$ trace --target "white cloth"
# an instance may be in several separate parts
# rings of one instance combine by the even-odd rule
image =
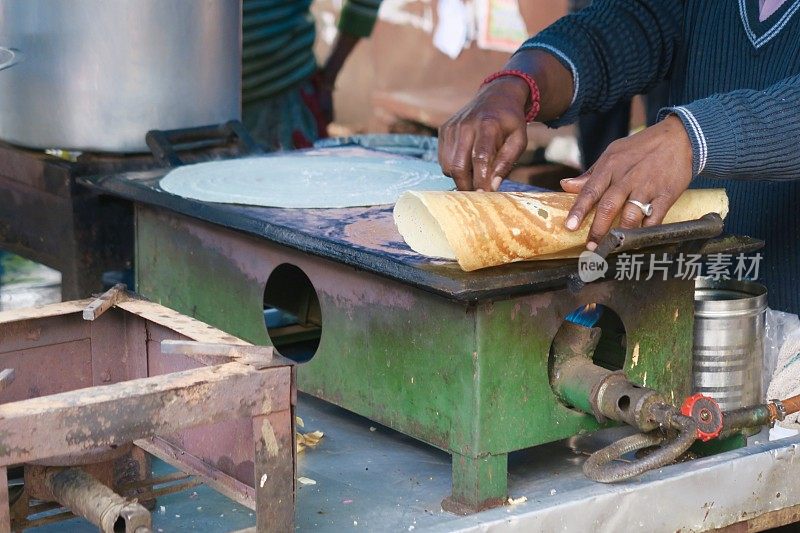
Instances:
[[[785,399],[800,394],[800,330],[794,330],[786,339],[782,345],[778,356],[777,365],[768,389],[767,399]],[[800,429],[799,412],[789,416],[778,424],[785,428]]]

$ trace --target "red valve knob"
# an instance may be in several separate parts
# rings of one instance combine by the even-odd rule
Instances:
[[[681,414],[690,417],[696,422],[697,428],[697,438],[704,442],[719,436],[723,428],[723,414],[718,404],[714,399],[699,393],[686,398],[681,408]]]

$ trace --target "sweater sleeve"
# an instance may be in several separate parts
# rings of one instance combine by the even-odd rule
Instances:
[[[681,0],[596,0],[587,8],[562,18],[523,44],[519,50],[540,49],[551,53],[573,74],[573,100],[565,114],[547,125],[557,126],[572,122],[581,114],[608,110],[620,100],[647,91],[667,76],[680,41],[683,9]]]
[[[684,106],[671,107],[661,111],[660,118],[672,112],[681,119],[691,140],[693,149],[693,173],[711,178],[777,180],[800,179],[800,152],[796,149],[800,135],[800,74],[783,80],[763,90],[738,90],[701,99]]]
[[[338,25],[339,31],[345,34],[357,37],[366,37],[370,36],[376,22],[381,0],[346,0],[343,7]]]

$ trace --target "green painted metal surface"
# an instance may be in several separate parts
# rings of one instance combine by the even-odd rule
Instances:
[[[739,433],[723,439],[714,439],[707,442],[696,441],[689,450],[700,456],[709,456],[741,448],[747,445],[747,437],[744,433]]]
[[[454,454],[452,470],[453,488],[452,499],[456,504],[463,502],[479,507],[500,503],[492,500],[500,500],[504,501],[507,495],[507,475],[508,465],[507,454],[497,455],[487,455],[476,458]]]
[[[620,315],[627,332],[627,356],[624,369],[629,378],[636,383],[654,388],[679,402],[690,393],[693,295],[690,284],[673,282],[642,282],[638,284],[622,284],[604,288],[596,287],[578,299],[566,290],[481,305],[476,333],[481,376],[479,410],[480,430],[476,433],[478,449],[495,453],[515,450],[593,430],[599,427],[594,417],[569,408],[558,401],[549,384],[548,359],[552,340],[566,315],[589,298],[595,297]],[[645,294],[659,303],[639,308],[634,305],[636,301],[646,301]]]
[[[347,408],[429,442],[443,449],[467,455],[480,453],[474,447],[472,438],[477,417],[476,392],[479,385],[474,342],[474,309],[444,303],[425,293],[414,297],[415,306],[408,308],[383,309],[372,305],[346,305],[338,308],[335,299],[322,298],[323,308],[332,310],[326,316],[320,348],[316,356],[298,370],[298,387],[302,390]]]
[[[322,259],[305,255],[255,238],[180,216],[141,206],[137,208],[137,290],[146,297],[258,344],[269,343],[262,315],[263,291],[270,272],[285,261],[299,266],[312,281],[319,297],[322,311],[322,335],[316,356],[298,368],[298,388],[448,451],[460,460],[454,464],[454,497],[475,507],[487,499],[506,497],[506,453],[597,429],[596,419],[560,404],[549,385],[548,360],[551,341],[565,316],[576,307],[592,302],[606,303],[619,314],[627,330],[626,372],[633,381],[657,389],[680,402],[690,388],[693,284],[684,281],[592,284],[576,297],[565,290],[470,305],[460,303]]]
[[[177,226],[152,216],[136,216],[136,250],[135,257],[136,291],[151,300],[198,319],[255,344],[266,345],[269,341],[262,316],[256,311],[263,306],[263,286],[257,279],[241,274],[233,275],[232,262],[233,250],[204,249],[204,244],[199,236],[179,231]]]

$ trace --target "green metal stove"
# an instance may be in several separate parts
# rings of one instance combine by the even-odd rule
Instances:
[[[632,382],[655,389],[678,402],[690,393],[693,313],[693,282],[679,279],[593,282],[575,294],[566,288],[567,277],[577,268],[575,260],[517,264],[465,274],[454,264],[420,257],[407,248],[393,225],[390,207],[319,210],[288,210],[204,203],[169,195],[158,188],[164,169],[87,179],[83,184],[135,202],[137,291],[146,297],[257,344],[274,344],[282,355],[309,359],[298,367],[298,388],[452,454],[452,494],[445,503],[446,509],[468,512],[498,504],[506,500],[508,453],[598,429],[598,419],[560,402],[550,385],[551,344],[566,316],[592,303],[604,307],[603,334],[594,362],[611,369],[622,369]],[[752,248],[753,241],[729,238],[707,242],[702,252],[732,252]]]

